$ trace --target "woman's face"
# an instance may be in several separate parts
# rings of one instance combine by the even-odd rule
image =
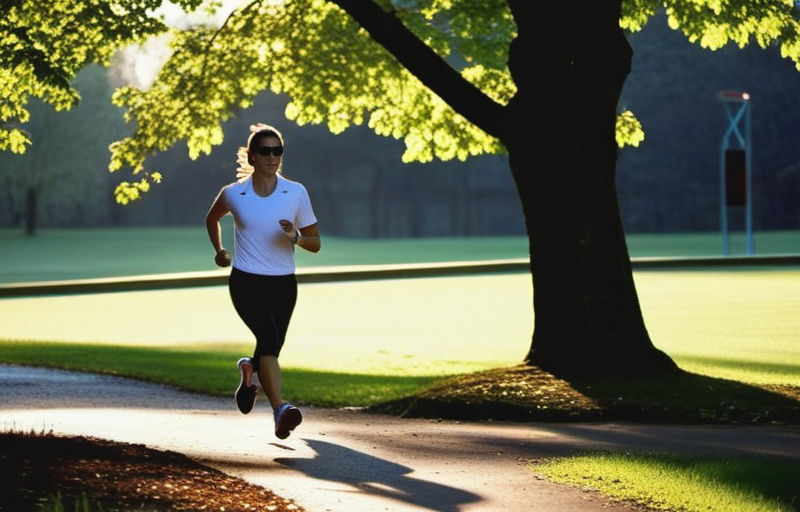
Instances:
[[[251,153],[254,169],[256,173],[267,175],[275,175],[280,169],[283,148],[279,138],[272,136],[265,136],[258,139],[255,144]]]

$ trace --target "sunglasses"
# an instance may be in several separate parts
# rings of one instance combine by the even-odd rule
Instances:
[[[260,146],[255,152],[261,156],[268,156],[271,154],[275,156],[281,156],[283,153],[283,146]]]

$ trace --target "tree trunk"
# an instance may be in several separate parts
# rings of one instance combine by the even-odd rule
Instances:
[[[396,57],[400,63],[464,117],[505,144],[524,211],[529,239],[534,292],[535,329],[526,361],[562,375],[570,374],[651,372],[677,368],[671,359],[653,346],[643,322],[634,283],[616,195],[616,156],[615,127],[617,103],[630,67],[632,52],[619,25],[621,0],[563,0],[543,2],[508,0],[519,34],[510,47],[509,64],[518,92],[508,105],[500,106],[463,78],[411,32],[394,15],[373,2],[358,0],[331,0],[347,11],[374,39]]]
[[[525,0],[510,1],[520,34],[512,45],[509,64],[519,92],[507,109],[509,131],[503,138],[524,211],[529,239],[534,295],[535,326],[527,361],[560,375],[648,372],[676,369],[672,360],[653,346],[645,327],[635,288],[616,195],[616,160],[615,123],[618,98],[630,67],[632,52],[619,25],[619,3],[582,0],[531,3]]]

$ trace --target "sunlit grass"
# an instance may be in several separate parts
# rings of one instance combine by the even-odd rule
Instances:
[[[532,325],[530,280],[520,275],[504,275],[302,285],[281,360],[285,367],[349,373],[408,376],[445,375],[516,363],[524,357]],[[226,286],[203,288],[0,300],[0,339],[111,344],[168,348],[177,345],[214,350],[235,350],[246,353],[252,351],[253,337],[233,310]]]
[[[800,510],[798,495],[800,491],[800,463],[793,460],[720,457],[658,453],[642,454],[602,453],[551,460],[534,466],[533,471],[557,482],[599,490],[603,495],[619,500],[630,500],[655,510],[690,512],[790,512]]]
[[[749,269],[745,270],[635,272],[635,278],[646,323],[656,345],[671,355],[685,370],[718,377],[764,384],[800,384],[800,269]]]
[[[285,367],[344,373],[396,376],[425,376],[448,375],[518,364],[529,348],[533,319],[530,275],[514,274],[302,285],[282,359]],[[652,340],[688,371],[754,383],[800,384],[800,269],[736,270],[715,271],[645,271],[635,273],[639,296]],[[108,344],[160,348],[181,347],[216,352],[249,353],[253,337],[236,315],[224,286],[202,288],[0,300],[0,339]]]

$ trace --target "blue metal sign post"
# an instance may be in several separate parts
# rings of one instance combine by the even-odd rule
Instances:
[[[722,244],[723,255],[730,255],[729,232],[729,214],[731,209],[744,209],[747,255],[755,254],[752,220],[752,176],[751,153],[751,113],[750,96],[747,92],[723,91],[719,93],[728,121],[728,127],[723,136],[720,148],[720,192]]]

